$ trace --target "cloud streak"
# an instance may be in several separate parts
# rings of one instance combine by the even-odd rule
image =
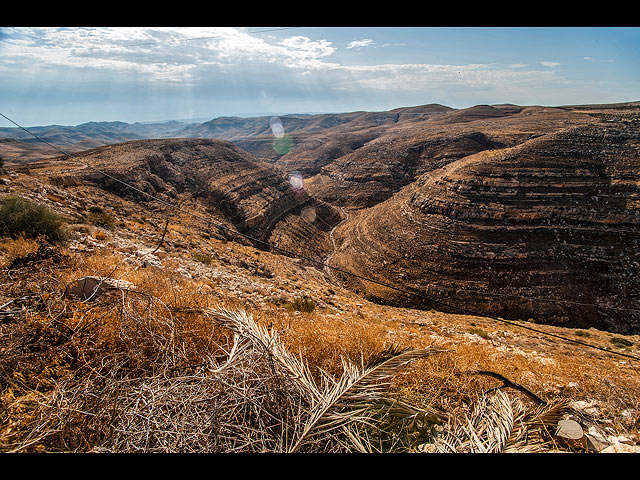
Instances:
[[[147,76],[148,80],[173,82],[188,81],[197,69],[213,67],[230,68],[244,63],[253,62],[277,65],[295,69],[326,68],[321,59],[332,54],[336,49],[326,40],[314,41],[304,36],[294,36],[279,42],[270,42],[239,29],[229,28],[127,28],[83,28],[75,29],[35,28],[5,29],[5,37],[0,52],[5,66],[21,67],[93,69],[135,73]]]
[[[346,47],[347,49],[360,48],[369,46],[373,44],[373,40],[369,39],[360,39],[362,40],[358,40],[350,42]]]

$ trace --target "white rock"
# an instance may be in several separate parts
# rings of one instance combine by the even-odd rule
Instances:
[[[621,443],[616,443],[618,444],[613,444],[606,448],[599,453],[640,453],[640,446],[634,445],[629,445]]]
[[[588,428],[588,433],[586,434],[587,444],[587,450],[594,452],[599,452],[610,445],[610,443],[604,436],[600,430],[596,426],[592,426]]]
[[[623,435],[619,435],[618,434],[617,439],[619,443],[629,444],[633,444],[633,441],[627,437]]]
[[[584,436],[584,432],[580,424],[573,420],[566,419],[558,421],[558,427],[556,432],[556,436],[572,440],[579,440]]]
[[[600,412],[596,405],[597,405],[597,401],[577,401],[570,403],[570,407],[576,410],[583,412],[584,414],[596,417],[599,416]]]

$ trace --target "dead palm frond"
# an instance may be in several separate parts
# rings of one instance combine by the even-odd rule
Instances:
[[[491,395],[484,395],[475,403],[472,413],[459,425],[451,428],[435,442],[435,450],[441,453],[476,453],[541,452],[546,450],[549,443],[546,433],[554,428],[558,421],[567,410],[566,404],[562,403],[551,405],[539,405],[532,411],[527,413],[521,401],[510,397],[499,389]]]
[[[312,398],[319,398],[321,394],[319,389],[305,362],[289,353],[283,345],[277,331],[270,331],[256,323],[252,316],[243,310],[234,311],[225,309],[209,309],[206,313],[211,317],[219,321],[234,332],[234,344],[225,365],[221,366],[220,370],[233,366],[236,359],[240,356],[242,351],[253,348],[258,348],[281,368],[288,372],[291,377],[297,381],[302,391]]]
[[[402,350],[392,347],[381,352],[363,369],[343,359],[343,374],[336,380],[325,372],[321,372],[322,379],[319,385],[304,362],[287,351],[280,341],[278,334],[256,324],[251,315],[243,311],[232,311],[220,309],[207,311],[209,315],[233,330],[235,335],[235,344],[231,352],[237,352],[242,348],[259,348],[274,362],[274,372],[287,373],[290,380],[297,386],[299,397],[305,399],[305,405],[299,405],[299,414],[295,419],[295,424],[286,429],[289,433],[283,440],[282,451],[295,452],[312,444],[321,449],[317,444],[346,445],[342,439],[345,435],[353,437],[355,430],[349,430],[347,435],[345,428],[348,424],[357,423],[375,428],[374,423],[390,417],[401,418],[416,424],[442,420],[435,410],[419,408],[383,395],[394,375],[401,369],[413,361],[443,351],[438,349],[430,348],[415,350]],[[225,368],[232,368],[233,362],[238,360],[238,354],[230,356]]]
[[[440,419],[435,411],[420,410],[405,403],[391,401],[383,395],[389,386],[391,378],[402,368],[414,360],[438,353],[443,350],[429,348],[406,351],[400,351],[392,348],[380,354],[365,369],[360,369],[351,363],[343,360],[343,374],[331,387],[326,390],[320,400],[313,405],[309,416],[300,435],[287,451],[295,452],[316,436],[325,436],[338,429],[342,429],[347,424],[353,422],[370,425],[375,417],[374,412],[383,412],[387,415],[402,415],[413,418],[420,416],[426,420],[438,421]]]

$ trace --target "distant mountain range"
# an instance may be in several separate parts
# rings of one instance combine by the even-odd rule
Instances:
[[[272,116],[245,117],[231,116],[223,116],[202,123],[171,120],[171,121],[148,123],[129,123],[117,121],[103,122],[89,122],[74,126],[53,125],[28,127],[28,129],[43,140],[68,153],[73,153],[101,146],[133,140],[177,138],[209,138],[229,140],[235,143],[250,138],[256,137],[269,140],[274,139],[271,124]],[[421,119],[433,114],[454,110],[449,107],[434,104],[417,107],[400,108],[384,112],[357,112],[334,114],[292,114],[278,117],[284,134],[302,135],[320,132],[332,127],[341,126],[351,129],[359,129],[395,123],[402,121]],[[0,156],[10,162],[21,163],[60,155],[59,151],[17,127],[0,127]]]

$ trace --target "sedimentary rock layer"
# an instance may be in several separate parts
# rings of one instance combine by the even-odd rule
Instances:
[[[332,258],[332,264],[424,295],[424,301],[354,278],[346,279],[352,287],[377,298],[396,303],[446,309],[446,305],[513,319],[519,318],[580,327],[594,327],[627,333],[640,331],[640,264],[640,131],[637,121],[609,121],[565,130],[533,139],[515,147],[477,153],[426,174],[387,201],[354,215],[334,233],[340,247]]]
[[[313,200],[301,186],[292,186],[288,177],[275,167],[259,160],[227,141],[198,139],[163,139],[134,141],[93,149],[74,156],[80,163],[84,162],[94,168],[77,165],[65,171],[56,170],[50,174],[52,182],[59,185],[69,185],[90,182],[117,194],[129,197],[141,202],[141,209],[153,201],[150,196],[162,198],[176,204],[185,199],[194,200],[205,208],[205,215],[212,214],[223,217],[238,230],[260,240],[268,241],[274,227],[291,214],[298,213],[307,205],[313,205]],[[326,207],[317,214],[317,221],[337,222],[340,216]],[[280,234],[287,229],[280,224]],[[131,189],[119,180],[135,187]]]

